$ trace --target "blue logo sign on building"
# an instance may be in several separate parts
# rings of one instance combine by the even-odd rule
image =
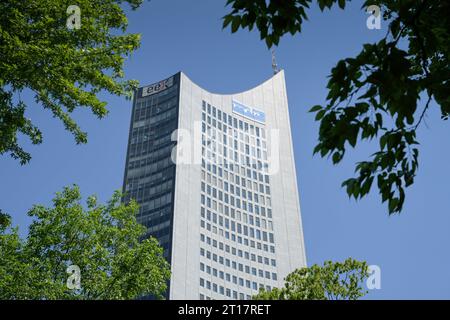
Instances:
[[[247,118],[264,124],[266,119],[265,113],[263,111],[253,108],[244,105],[234,100],[232,100],[232,109],[234,113],[241,115]]]

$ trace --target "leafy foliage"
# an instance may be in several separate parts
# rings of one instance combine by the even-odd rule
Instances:
[[[285,280],[285,286],[281,289],[275,288],[270,291],[266,291],[261,288],[259,293],[252,299],[259,300],[355,300],[363,296],[367,293],[362,286],[363,281],[369,276],[366,262],[362,262],[349,258],[342,263],[336,262],[326,261],[323,266],[315,265],[308,268],[304,268],[298,269],[288,275]]]
[[[0,231],[5,229],[9,227],[11,223],[11,217],[6,213],[4,213],[0,208]]]
[[[68,29],[66,23],[68,18],[67,9],[73,2],[64,0],[2,0],[0,6],[1,17],[0,22],[0,154],[8,153],[22,164],[27,163],[32,156],[19,145],[19,135],[28,136],[33,144],[40,144],[43,139],[41,132],[26,115],[26,111],[29,106],[21,98],[21,92],[28,90],[34,94],[35,101],[51,112],[54,117],[62,121],[66,129],[74,135],[77,144],[87,142],[87,135],[70,116],[79,107],[89,108],[96,117],[101,118],[107,114],[106,102],[100,101],[96,96],[102,89],[112,94],[130,97],[133,89],[138,85],[134,80],[125,81],[122,67],[126,57],[139,46],[140,38],[139,34],[119,34],[126,31],[127,19],[120,5],[127,1],[135,10],[143,0],[77,0],[76,4],[81,10],[81,29]]]
[[[450,38],[450,5],[449,1],[411,0],[400,1],[388,0],[366,1],[363,7],[378,5],[388,29],[385,37],[377,43],[365,44],[357,56],[340,60],[332,70],[328,84],[327,104],[314,106],[310,111],[315,113],[315,120],[320,122],[318,143],[313,152],[325,157],[329,155],[335,165],[340,162],[349,146],[356,147],[357,141],[379,139],[379,150],[372,154],[370,160],[358,162],[355,169],[357,176],[342,182],[349,196],[358,199],[368,194],[375,180],[383,202],[387,201],[389,214],[398,213],[402,210],[405,199],[405,188],[413,184],[418,167],[419,143],[416,138],[416,131],[429,108],[436,102],[443,119],[447,120],[450,114]],[[233,10],[223,20],[224,28],[231,23],[231,31],[235,32],[240,28],[252,29],[256,25],[268,47],[278,44],[281,36],[289,32],[293,34],[300,32],[302,24],[307,18],[306,11],[313,1],[307,0],[265,1],[229,0]],[[344,10],[346,2],[342,0],[318,0],[317,3],[322,11],[337,5]]]
[[[86,211],[80,203],[81,198],[78,186],[67,187],[53,199],[53,207],[49,208],[36,204],[28,213],[34,220],[30,227],[27,239],[21,240],[16,229],[0,229],[0,299],[132,299],[146,295],[161,297],[167,288],[166,283],[170,276],[169,265],[163,256],[163,250],[158,244],[156,239],[152,238],[140,241],[146,230],[144,226],[137,223],[135,216],[138,210],[137,204],[133,201],[126,205],[120,203],[121,195],[117,191],[106,205],[98,205],[95,197],[89,197]],[[81,276],[81,289],[69,290],[65,284],[69,276],[65,271],[70,264],[80,266]]]

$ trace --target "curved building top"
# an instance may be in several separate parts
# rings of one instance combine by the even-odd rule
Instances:
[[[147,183],[156,195],[147,198],[144,189],[142,219],[150,230],[164,244],[171,266],[170,299],[248,299],[262,287],[266,289],[283,286],[283,279],[296,268],[307,266],[304,244],[284,72],[280,71],[262,83],[248,90],[230,94],[212,93],[196,84],[181,72],[154,84],[140,88],[135,96],[126,169],[125,190],[130,190],[139,197],[142,184]],[[176,151],[176,165],[170,164],[172,150]],[[159,179],[157,185],[150,184],[153,178]],[[160,193],[168,189],[163,199]],[[180,131],[185,135],[180,140]],[[167,166],[174,169],[169,172]]]

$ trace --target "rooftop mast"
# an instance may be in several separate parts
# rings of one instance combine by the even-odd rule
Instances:
[[[277,64],[275,56],[275,50],[273,47],[271,51],[272,55],[272,67],[274,75],[278,73],[280,71]]]

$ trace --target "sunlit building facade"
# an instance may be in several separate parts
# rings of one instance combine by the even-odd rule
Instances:
[[[147,234],[156,237],[164,249],[165,256],[171,265],[171,277],[168,294],[169,299],[250,299],[261,287],[268,289],[282,286],[284,277],[295,269],[306,265],[305,253],[284,74],[282,70],[259,86],[244,92],[226,95],[210,93],[197,85],[181,72],[155,84],[140,88],[134,97],[124,181],[125,202],[133,197],[140,205],[138,221],[147,227]]]

